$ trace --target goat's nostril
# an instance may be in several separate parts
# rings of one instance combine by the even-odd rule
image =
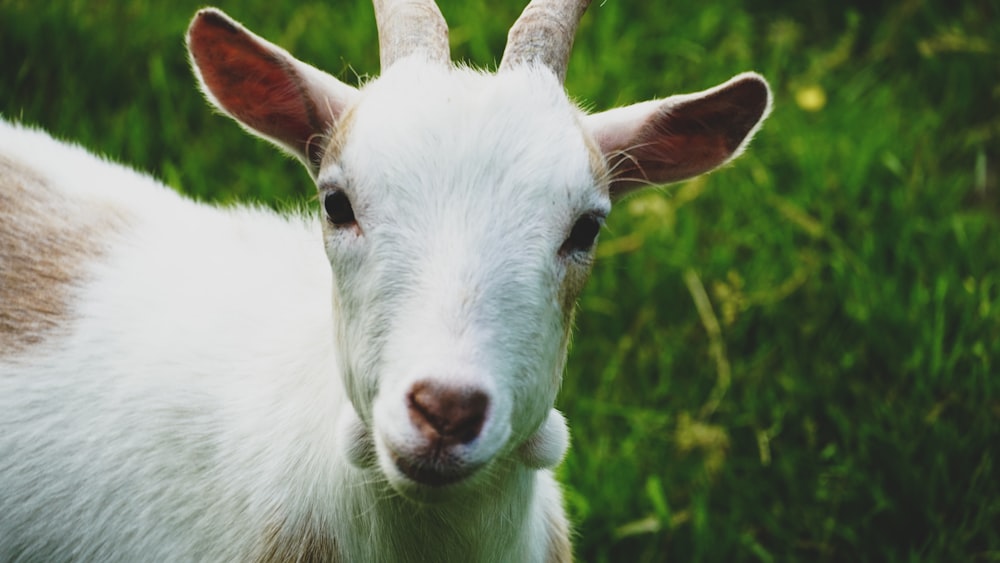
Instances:
[[[427,439],[438,441],[445,446],[470,443],[479,435],[485,420],[489,402],[488,396],[479,390],[427,381],[419,381],[412,386],[407,397],[407,403],[410,420]]]

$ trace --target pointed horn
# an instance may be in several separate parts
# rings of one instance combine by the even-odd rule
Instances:
[[[416,52],[423,52],[429,60],[437,61],[447,65],[450,61],[450,52],[448,40],[448,28],[441,12],[432,0],[373,0],[379,38],[381,67],[383,72],[397,60]]]
[[[550,68],[560,81],[564,81],[570,53],[579,21],[591,0],[532,0],[509,31],[507,45],[499,67],[501,71],[525,64],[540,63]]]

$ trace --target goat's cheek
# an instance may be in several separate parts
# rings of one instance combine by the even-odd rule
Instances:
[[[564,326],[568,329],[571,325],[576,303],[589,277],[592,265],[590,262],[585,264],[571,264],[567,266],[562,277],[559,292],[559,301],[563,316]]]
[[[339,261],[331,264],[333,268],[333,287],[337,330],[336,343],[344,381],[349,398],[363,421],[370,424],[372,413],[372,405],[380,386],[378,370],[383,354],[385,331],[379,321],[389,316],[371,305],[371,299],[366,297],[375,291],[370,281],[370,272],[366,272],[364,267],[365,261],[358,251],[338,254]],[[391,303],[380,303],[387,307]]]
[[[523,357],[527,360],[523,363],[510,394],[513,400],[509,422],[512,428],[514,441],[509,447],[515,447],[535,433],[546,418],[555,401],[561,381],[561,374],[565,356],[567,337],[566,329],[568,325],[564,324],[561,309],[554,305],[550,309],[539,315],[535,322],[545,327],[528,346],[524,351]]]

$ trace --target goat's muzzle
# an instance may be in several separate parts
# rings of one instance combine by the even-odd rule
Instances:
[[[413,384],[406,396],[406,402],[409,420],[422,439],[422,443],[411,449],[411,454],[404,456],[393,452],[392,457],[397,468],[405,475],[416,482],[430,486],[442,486],[460,481],[478,469],[480,465],[467,463],[457,451],[474,442],[479,437],[489,412],[490,402],[488,394],[479,389],[426,380],[422,380]]]

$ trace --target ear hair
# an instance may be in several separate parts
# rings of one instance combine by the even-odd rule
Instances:
[[[616,198],[643,186],[663,184],[687,179],[717,168],[741,154],[770,111],[772,103],[771,91],[765,79],[756,73],[744,73],[717,87],[695,94],[680,95],[611,110],[585,117],[585,123],[604,154],[611,172],[611,193]]]

